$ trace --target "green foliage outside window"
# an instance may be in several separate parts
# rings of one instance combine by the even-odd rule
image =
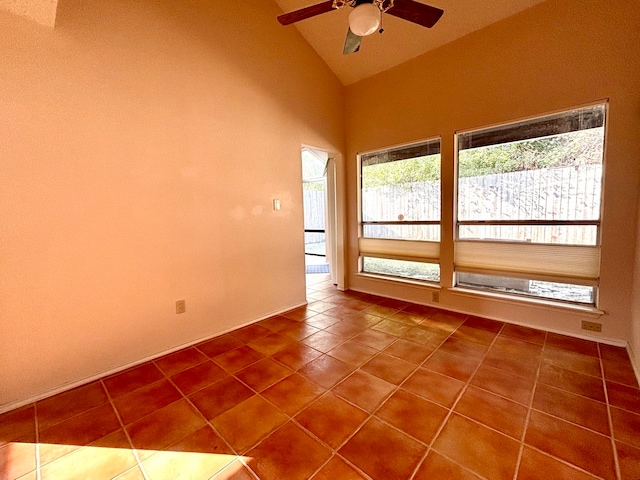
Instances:
[[[471,177],[520,171],[589,164],[600,164],[602,160],[602,134],[601,127],[587,130],[549,137],[465,150],[459,152],[458,177]],[[368,166],[362,170],[363,189],[386,185],[409,184],[415,182],[440,181],[440,154]]]
[[[464,150],[459,153],[459,177],[470,177],[519,171],[592,164],[600,164],[602,160],[602,131],[598,128],[538,139],[522,141],[479,148]]]
[[[362,177],[363,183],[363,188],[369,188],[387,185],[396,185],[426,181],[439,181],[440,177],[440,155],[438,154],[391,162],[368,166],[363,169]]]

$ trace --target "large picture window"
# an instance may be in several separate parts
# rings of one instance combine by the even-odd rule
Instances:
[[[600,225],[606,104],[601,104],[512,124],[457,134],[457,211],[455,255],[456,285],[465,287],[479,288],[592,305],[596,303],[600,258]]]
[[[440,139],[436,139],[414,144],[360,155],[360,172],[361,230],[359,250],[363,272],[439,283],[440,277],[439,261],[441,204],[440,195]]]

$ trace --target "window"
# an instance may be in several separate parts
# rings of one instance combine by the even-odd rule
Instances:
[[[503,126],[461,133],[456,136],[458,149],[457,168],[457,213],[455,255],[456,285],[479,288],[592,305],[596,303],[600,257],[600,222],[606,105],[602,104]]]
[[[415,144],[360,155],[360,168],[361,232],[359,243],[362,272],[434,282],[440,281],[439,259],[440,243],[440,139],[436,139]]]

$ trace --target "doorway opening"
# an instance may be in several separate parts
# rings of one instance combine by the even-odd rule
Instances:
[[[305,265],[307,274],[330,274],[331,278],[335,276],[335,165],[334,161],[327,152],[313,148],[304,146],[301,153],[302,167],[304,226]]]

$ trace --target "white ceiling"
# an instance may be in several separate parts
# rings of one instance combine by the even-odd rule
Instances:
[[[444,10],[444,15],[431,30],[388,15],[383,15],[384,33],[372,35],[364,38],[359,52],[345,56],[342,51],[348,26],[348,15],[352,8],[347,7],[311,18],[283,28],[297,28],[303,36],[345,85],[350,84],[395,66],[488,25],[540,3],[545,0],[429,0],[428,3]],[[321,0],[275,0],[276,4],[285,12],[291,11],[321,2]],[[426,4],[428,0],[417,0]]]

